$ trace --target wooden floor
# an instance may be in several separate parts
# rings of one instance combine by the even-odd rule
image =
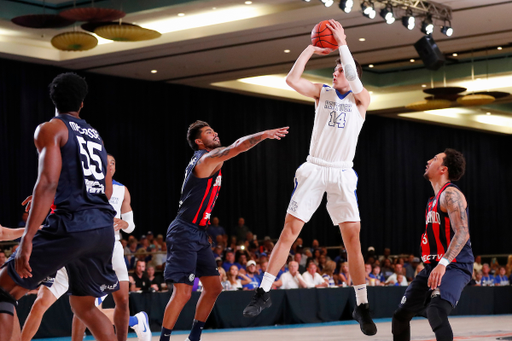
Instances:
[[[353,321],[321,324],[285,326],[253,328],[222,331],[205,330],[202,336],[202,341],[325,341],[333,340],[340,341],[366,340],[381,341],[391,341],[392,339],[390,319],[378,319],[377,323],[378,333],[371,338],[362,334],[357,324]],[[449,317],[454,333],[454,340],[488,341],[493,340],[512,340],[512,315],[496,315],[492,316]],[[418,318],[411,322],[412,340],[419,341],[435,341],[435,337],[426,319]],[[171,341],[185,341],[189,333],[177,332],[172,335]],[[159,333],[154,332],[152,341],[159,341]],[[137,341],[135,337],[129,341]]]
[[[201,341],[335,341],[371,340],[376,341],[392,341],[391,326],[391,319],[375,319],[378,330],[377,335],[370,337],[361,333],[359,326],[355,321],[348,321],[318,324],[310,324],[223,330],[204,330]],[[454,333],[454,340],[487,341],[495,340],[512,341],[512,315],[489,315],[485,316],[463,316],[449,317]],[[431,329],[427,320],[423,318],[415,318],[411,323],[411,341],[436,341],[435,336]],[[171,341],[186,341],[189,332],[182,331],[177,331],[172,334]],[[70,341],[70,338],[62,337],[58,338],[38,339],[36,341]],[[160,337],[160,332],[153,332],[152,341],[158,341]],[[129,335],[128,341],[137,341],[136,336],[132,331]],[[83,341],[91,341],[95,339],[91,336],[86,336]]]

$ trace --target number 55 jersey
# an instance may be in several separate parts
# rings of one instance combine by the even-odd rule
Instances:
[[[54,118],[63,121],[68,129],[68,142],[61,147],[62,167],[58,185],[51,212],[47,219],[47,224],[58,233],[65,232],[78,232],[97,229],[113,225],[114,209],[109,203],[105,193],[105,178],[107,170],[107,154],[99,133],[84,120],[67,115],[59,115]]]

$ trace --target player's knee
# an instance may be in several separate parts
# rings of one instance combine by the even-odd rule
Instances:
[[[174,288],[175,293],[172,295],[176,297],[174,298],[181,301],[189,302],[187,301],[191,298],[192,292],[192,286],[191,286],[184,284],[180,285],[175,283]]]
[[[15,307],[16,301],[12,295],[11,295],[2,288],[0,288],[0,314],[7,314],[13,316],[14,316]]]
[[[453,340],[453,334],[448,320],[448,316],[453,308],[449,302],[437,296],[437,297],[432,298],[431,302],[427,310],[427,315],[429,323],[432,329],[436,335],[436,339],[439,341]]]
[[[411,319],[416,315],[414,313],[404,309],[400,307],[394,313],[392,319],[392,333],[395,335],[401,334],[403,331],[409,328],[410,323]]]

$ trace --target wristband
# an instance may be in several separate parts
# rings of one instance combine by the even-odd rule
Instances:
[[[439,262],[439,264],[444,265],[445,267],[451,263],[447,260],[447,259],[443,257]]]
[[[128,223],[128,227],[125,229],[122,230],[126,233],[130,233],[135,229],[135,225],[133,219],[133,211],[131,211],[121,214],[121,218]]]

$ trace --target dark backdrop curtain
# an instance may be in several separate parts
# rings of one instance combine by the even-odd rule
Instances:
[[[217,131],[224,145],[232,144],[239,137],[266,129],[290,125],[290,134],[282,141],[265,141],[251,150],[225,163],[223,170],[222,189],[214,213],[229,233],[233,232],[239,216],[245,217],[247,226],[261,239],[267,235],[277,239],[281,230],[293,183],[294,172],[307,156],[314,115],[314,106],[217,91],[113,77],[82,72],[90,87],[81,115],[101,133],[108,151],[118,160],[115,179],[126,185],[131,192],[137,236],[150,231],[164,234],[176,211],[185,167],[193,153],[186,141],[187,126],[197,119],[205,120]],[[361,133],[354,167],[359,175],[358,195],[362,221],[361,237],[363,250],[372,244],[380,254],[384,247],[390,247],[393,253],[405,252],[418,254],[420,236],[423,230],[425,205],[432,192],[430,184],[422,177],[427,160],[448,147],[459,149],[465,154],[468,165],[466,174],[458,184],[466,195],[470,206],[470,226],[474,249],[477,254],[510,253],[508,208],[512,207],[510,198],[512,166],[508,153],[511,137],[373,116],[369,116]],[[52,118],[55,110],[48,95],[48,84],[63,69],[0,59],[0,223],[6,226],[16,226],[23,210],[19,203],[32,191],[37,175],[37,156],[32,136],[37,125]],[[301,234],[308,246],[314,237],[323,245],[338,245],[341,241],[338,228],[333,227],[325,208],[325,201]]]

